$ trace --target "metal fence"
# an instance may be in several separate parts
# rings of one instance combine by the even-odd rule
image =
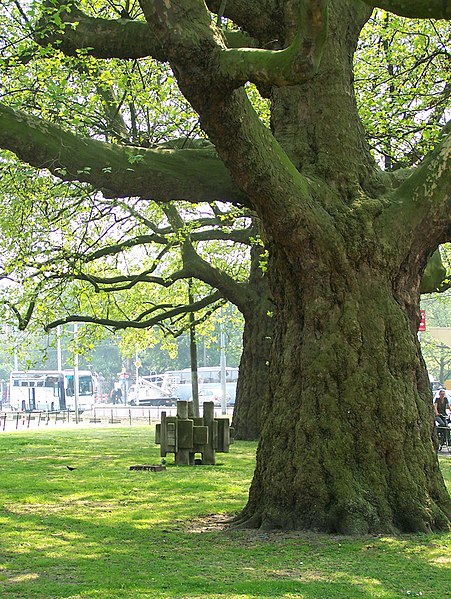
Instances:
[[[61,411],[35,411],[31,412],[19,411],[6,411],[0,412],[0,433],[47,427],[60,427],[81,425],[85,426],[122,425],[130,426],[137,425],[151,425],[161,420],[161,414],[164,410],[168,416],[176,416],[176,406],[167,407],[163,406],[147,407],[105,406],[100,406],[88,411],[82,412],[76,415],[74,411],[67,410]],[[215,411],[215,416],[223,415],[218,407]],[[231,418],[233,410],[229,407],[227,415]]]

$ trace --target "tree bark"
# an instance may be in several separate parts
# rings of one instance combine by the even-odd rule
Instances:
[[[370,10],[362,4],[358,7],[342,0],[337,0],[329,6],[329,20],[332,31],[325,46],[318,75],[304,85],[274,89],[272,95],[271,125],[273,133],[295,166],[304,174],[311,174],[328,182],[330,186],[338,190],[343,198],[352,197],[357,189],[363,189],[375,194],[381,187],[382,174],[375,164],[366,142],[362,124],[358,114],[354,92],[352,62],[355,49],[361,29],[371,14]]]
[[[272,129],[275,136],[297,168],[308,177],[327,182],[327,189],[318,185],[317,202],[324,208],[323,223],[307,240],[292,223],[300,222],[306,212],[292,200],[283,232],[271,213],[262,212],[270,250],[269,270],[275,317],[275,330],[269,369],[269,393],[266,399],[255,475],[240,523],[263,528],[291,528],[355,534],[371,532],[422,531],[449,527],[451,504],[445,488],[432,441],[433,422],[430,389],[417,338],[420,278],[436,239],[430,244],[413,242],[414,236],[403,220],[387,222],[383,215],[389,192],[387,178],[376,167],[366,145],[355,103],[352,78],[352,58],[359,32],[369,15],[364,6],[337,0],[330,7],[333,33],[329,36],[318,76],[304,85],[273,91]],[[422,216],[411,210],[413,231]],[[377,228],[383,222],[389,236],[384,238]],[[340,196],[340,206],[334,203],[333,195]],[[413,187],[408,189],[412,198],[416,193]],[[333,215],[334,225],[330,227],[329,216]],[[446,205],[446,193],[440,192]]]
[[[262,409],[265,404],[265,399],[269,391],[269,356],[273,333],[273,321],[272,314],[273,304],[271,299],[267,274],[259,265],[262,258],[261,248],[254,246],[251,252],[251,268],[248,284],[251,301],[240,307],[244,317],[243,350],[240,362],[236,399],[233,416],[232,425],[235,430],[235,438],[243,440],[255,440],[259,438],[263,419]]]
[[[254,479],[241,521],[248,527],[305,529],[351,534],[374,532],[425,531],[449,527],[451,504],[445,489],[432,442],[432,406],[429,385],[420,355],[419,343],[407,312],[393,295],[391,283],[383,272],[369,264],[344,272],[331,269],[329,277],[314,277],[293,251],[290,255],[272,245],[272,288],[277,306],[276,329],[270,364],[270,387]]]

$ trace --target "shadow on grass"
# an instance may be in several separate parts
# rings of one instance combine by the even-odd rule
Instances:
[[[143,460],[143,439],[135,433],[113,437],[55,437],[53,445],[33,438],[27,443],[0,446],[2,458],[2,496],[0,554],[0,593],[2,598],[70,599],[211,598],[297,597],[306,599],[428,597],[436,599],[449,593],[449,535],[418,535],[407,537],[368,537],[355,539],[320,535],[269,533],[233,530],[201,532],[189,523],[217,511],[232,513],[244,505],[253,464],[254,445],[239,444],[221,468],[170,468],[164,473],[130,472],[128,466]],[[148,446],[145,461],[158,459],[158,449]],[[77,463],[77,470],[69,472],[65,467],[68,462]],[[22,460],[8,461],[14,453]],[[118,442],[127,442],[127,447],[115,447]]]
[[[319,535],[300,535],[294,538],[246,531],[195,534],[187,532],[182,522],[149,525],[139,514],[131,514],[131,521],[109,522],[109,506],[103,506],[101,514],[62,517],[54,512],[46,515],[4,513],[17,532],[17,540],[2,556],[3,597],[100,597],[104,598],[135,597],[292,597],[318,598],[351,597],[360,598],[416,596],[445,597],[447,576],[446,563],[441,563],[440,537],[402,540],[391,538],[335,539]],[[437,555],[437,562],[425,559],[424,551]]]

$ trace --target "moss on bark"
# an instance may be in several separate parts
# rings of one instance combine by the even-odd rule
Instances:
[[[293,281],[295,268],[298,273],[303,271],[295,258],[289,267],[285,257],[274,248],[272,265],[273,283],[280,291],[276,296],[278,314],[270,367],[270,395],[266,401],[262,437],[258,451],[256,472],[242,520],[264,528],[294,528],[353,534],[373,532],[425,531],[448,528],[451,514],[451,503],[444,486],[432,440],[432,404],[425,371],[421,366],[418,343],[405,310],[395,299],[389,281],[376,269],[357,268],[344,274],[332,272],[329,279],[308,280],[298,275],[300,294],[283,281]],[[338,297],[334,289],[342,277],[342,292]]]

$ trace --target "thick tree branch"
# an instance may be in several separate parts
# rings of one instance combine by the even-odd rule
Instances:
[[[263,47],[280,48],[282,44],[281,33],[281,24],[279,19],[280,11],[279,2],[275,0],[259,0],[259,3],[254,0],[226,0],[223,16],[232,21],[255,38],[259,40],[258,46]],[[206,3],[208,7],[212,12],[217,14],[223,4],[223,0],[207,0]],[[251,44],[241,44],[241,47],[248,46]]]
[[[167,62],[167,54],[159,39],[158,31],[152,22],[127,19],[107,19],[91,17],[72,5],[69,12],[60,8],[56,8],[65,27],[57,29],[51,21],[52,13],[48,14],[39,22],[36,30],[35,39],[38,44],[43,45],[49,44],[59,49],[67,56],[77,56],[80,51],[100,59],[114,58],[127,59],[135,59],[147,57],[151,57],[161,62]],[[242,31],[233,31],[225,30],[224,34],[228,48],[253,47],[258,45],[256,40]]]
[[[436,245],[449,240],[450,221],[449,216],[451,212],[451,120],[442,131],[441,140],[434,150],[401,186],[398,191],[398,196],[404,199],[404,211],[408,211],[407,222],[403,226],[410,228],[418,236],[423,236],[425,242],[427,238]],[[429,224],[425,226],[426,219]]]
[[[426,293],[443,292],[447,290],[451,285],[449,282],[449,278],[445,267],[441,259],[440,250],[436,250],[429,260],[422,277],[420,285],[420,294]]]
[[[298,32],[293,42],[286,49],[276,51],[257,49],[240,49],[223,51],[220,56],[220,67],[223,75],[235,81],[237,86],[250,81],[258,85],[274,85],[281,86],[301,84],[316,74],[319,66],[327,28],[327,10],[328,0],[307,0],[300,3],[299,23]]]
[[[387,11],[404,17],[424,19],[451,19],[451,2],[448,0],[362,0],[367,4],[371,6],[381,8]],[[359,2],[361,0],[355,0]]]
[[[162,62],[166,61],[166,55],[151,24],[147,26],[146,22],[119,18],[115,19],[106,19],[91,17],[85,14],[72,4],[68,11],[56,4],[55,13],[59,12],[59,17],[63,24],[63,28],[57,28],[52,21],[53,16],[52,12],[48,12],[37,25],[35,36],[35,41],[41,45],[49,44],[58,48],[65,54],[69,56],[77,56],[82,51],[97,58],[110,58],[133,59],[150,56]]]
[[[191,312],[201,310],[210,305],[222,300],[222,296],[220,292],[216,292],[188,305],[179,306],[148,319],[136,320],[119,320],[107,318],[99,318],[90,316],[76,315],[72,315],[53,321],[44,327],[47,332],[57,326],[75,322],[98,324],[118,330],[129,328],[145,329],[159,324],[166,320],[190,313]]]
[[[225,298],[237,306],[242,312],[252,299],[248,285],[236,281],[228,274],[216,268],[199,256],[192,244],[190,237],[185,234],[185,224],[174,206],[170,205],[164,209],[174,229],[180,231],[181,235],[185,237],[181,247],[184,271],[192,273],[191,276],[198,279],[219,290]]]
[[[190,57],[198,56],[204,63],[207,56],[215,70],[215,78],[218,82],[222,79],[222,85],[231,89],[238,87],[249,81],[264,85],[295,85],[304,82],[312,77],[318,69],[327,27],[327,10],[328,0],[304,0],[299,3],[298,25],[297,32],[291,44],[283,50],[276,51],[263,49],[253,50],[248,49],[240,50],[227,49],[217,28],[212,25],[210,17],[204,3],[196,0],[186,0],[179,2],[156,3],[151,0],[140,0],[140,4],[148,23],[155,24],[171,64],[182,64]],[[177,26],[181,22],[185,23],[183,27]]]
[[[21,160],[41,169],[47,169],[62,180],[85,182],[102,191],[106,197],[126,197],[137,196],[162,202],[180,199],[196,202],[218,200],[245,204],[246,198],[233,184],[226,168],[211,150],[151,149],[111,144],[80,137],[49,122],[13,109],[0,102],[0,147],[14,152]]]
[[[421,276],[427,261],[440,244],[451,240],[451,226],[450,222],[451,204],[451,187],[450,183],[451,163],[451,120],[443,131],[440,143],[399,187],[394,193],[390,205],[384,212],[378,224],[381,237],[385,236],[392,243],[395,239],[398,250],[394,266],[396,272],[401,262],[404,271]]]

